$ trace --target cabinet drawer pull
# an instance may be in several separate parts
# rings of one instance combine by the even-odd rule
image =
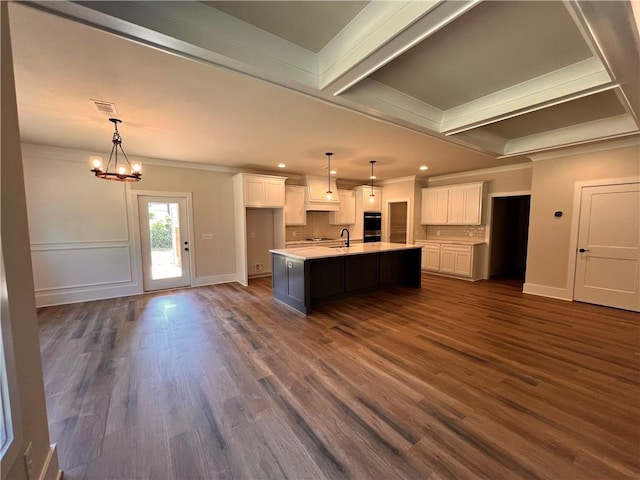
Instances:
[[[287,263],[287,267],[290,268],[292,268],[293,267],[292,262],[288,261]]]

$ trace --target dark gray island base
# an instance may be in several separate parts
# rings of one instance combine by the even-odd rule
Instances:
[[[376,243],[355,245],[347,248],[314,247],[291,249],[272,250],[272,285],[275,298],[302,313],[308,314],[314,305],[387,286],[400,285],[419,288],[421,284],[421,246],[378,242]]]

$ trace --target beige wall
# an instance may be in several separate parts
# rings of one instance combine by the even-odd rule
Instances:
[[[271,255],[268,250],[275,248],[274,229],[274,210],[266,208],[246,208],[247,255],[247,265],[249,277],[254,276],[266,275],[271,273]],[[256,264],[262,264],[262,270],[258,269]]]
[[[134,206],[136,199],[135,192],[191,193],[194,238],[190,240],[195,266],[192,276],[194,286],[235,280],[235,244],[232,173],[218,171],[157,165],[150,159],[143,159],[143,180],[128,185],[96,179],[89,170],[88,158],[98,152],[23,144],[23,154],[34,280],[38,306],[60,304],[138,294],[143,291],[139,245],[136,241],[139,228]],[[211,239],[202,238],[204,234],[211,234]]]
[[[636,145],[589,153],[577,153],[573,155],[534,162],[531,192],[532,191],[525,292],[541,288],[558,289],[557,296],[565,298],[572,298],[573,285],[567,285],[570,255],[575,255],[570,250],[570,235],[573,222],[573,217],[575,182],[623,178],[640,176],[640,145]],[[563,215],[560,219],[554,216],[554,211],[562,211]]]
[[[410,220],[407,230],[407,235],[408,243],[413,243],[415,236],[415,221],[416,209],[419,214],[419,206],[416,206],[415,188],[416,182],[415,177],[408,177],[405,179],[390,180],[382,183],[383,194],[382,197],[382,220],[383,226],[382,237],[383,241],[388,241],[389,235],[389,203],[403,201],[407,201],[407,213]]]
[[[31,272],[31,257],[20,143],[6,1],[1,3],[1,133],[1,176],[0,189],[2,262],[5,270],[6,294],[2,292],[2,335],[5,348],[7,374],[10,380],[9,385],[15,436],[7,457],[2,463],[2,478],[25,479],[26,473],[23,458],[25,447],[32,441],[33,478],[39,478],[50,450],[49,437],[37,326],[33,279]],[[42,478],[53,479],[59,468],[55,451],[49,464],[50,470],[43,472]]]
[[[195,252],[196,279],[216,278],[235,274],[235,235],[233,201],[234,201],[233,190],[232,173],[154,165],[143,165],[143,180],[132,185],[132,190],[178,192],[191,192],[193,200],[193,224]],[[213,240],[202,240],[205,233],[213,233]]]
[[[428,185],[430,187],[485,181],[485,189],[487,193],[500,193],[522,191],[527,191],[531,189],[532,169],[530,164],[518,165],[515,170],[500,171],[484,170],[477,171],[476,173],[472,172],[463,176],[454,175],[437,177],[428,180]]]

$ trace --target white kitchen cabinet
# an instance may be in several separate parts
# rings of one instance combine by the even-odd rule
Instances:
[[[273,248],[283,248],[285,243],[285,223],[284,218],[285,196],[285,177],[239,173],[232,177],[233,183],[234,200],[233,204],[235,229],[236,279],[242,285],[248,285],[248,274],[247,210],[253,208],[264,208],[273,210]]]
[[[366,186],[358,187],[358,192],[362,198],[363,212],[382,212],[382,188],[378,187],[373,187],[373,197],[371,197],[372,187],[364,185]]]
[[[329,212],[330,224],[335,225],[352,225],[356,223],[356,202],[355,191],[351,190],[338,190],[340,204],[338,212]]]
[[[285,206],[284,211],[285,225],[306,225],[305,191],[307,187],[301,186],[285,186]]]
[[[427,225],[481,225],[482,199],[483,182],[465,184],[442,187],[432,187],[422,189],[422,202],[421,223]]]
[[[427,270],[436,271],[440,270],[440,243],[425,243],[423,247],[422,262],[422,269]]]
[[[470,225],[477,225],[481,223],[482,184],[478,183],[449,187],[449,194],[447,214],[447,224]]]
[[[285,206],[285,184],[286,177],[281,177],[264,175],[246,174],[241,174],[243,181],[244,206],[249,207],[280,208]]]
[[[473,246],[469,245],[456,245],[442,244],[440,251],[440,272],[468,277],[472,277]]]
[[[448,207],[449,189],[445,187],[440,187],[438,188],[428,188],[422,189],[422,199],[421,222],[423,224],[446,224],[448,216]]]
[[[422,245],[423,251],[421,268],[426,271],[475,281],[486,277],[483,273],[483,267],[486,244],[475,244],[462,242],[458,243],[449,241],[417,240],[415,244]]]

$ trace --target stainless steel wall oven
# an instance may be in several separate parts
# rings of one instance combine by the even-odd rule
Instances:
[[[377,242],[381,241],[381,212],[364,212],[364,223],[363,242]]]

